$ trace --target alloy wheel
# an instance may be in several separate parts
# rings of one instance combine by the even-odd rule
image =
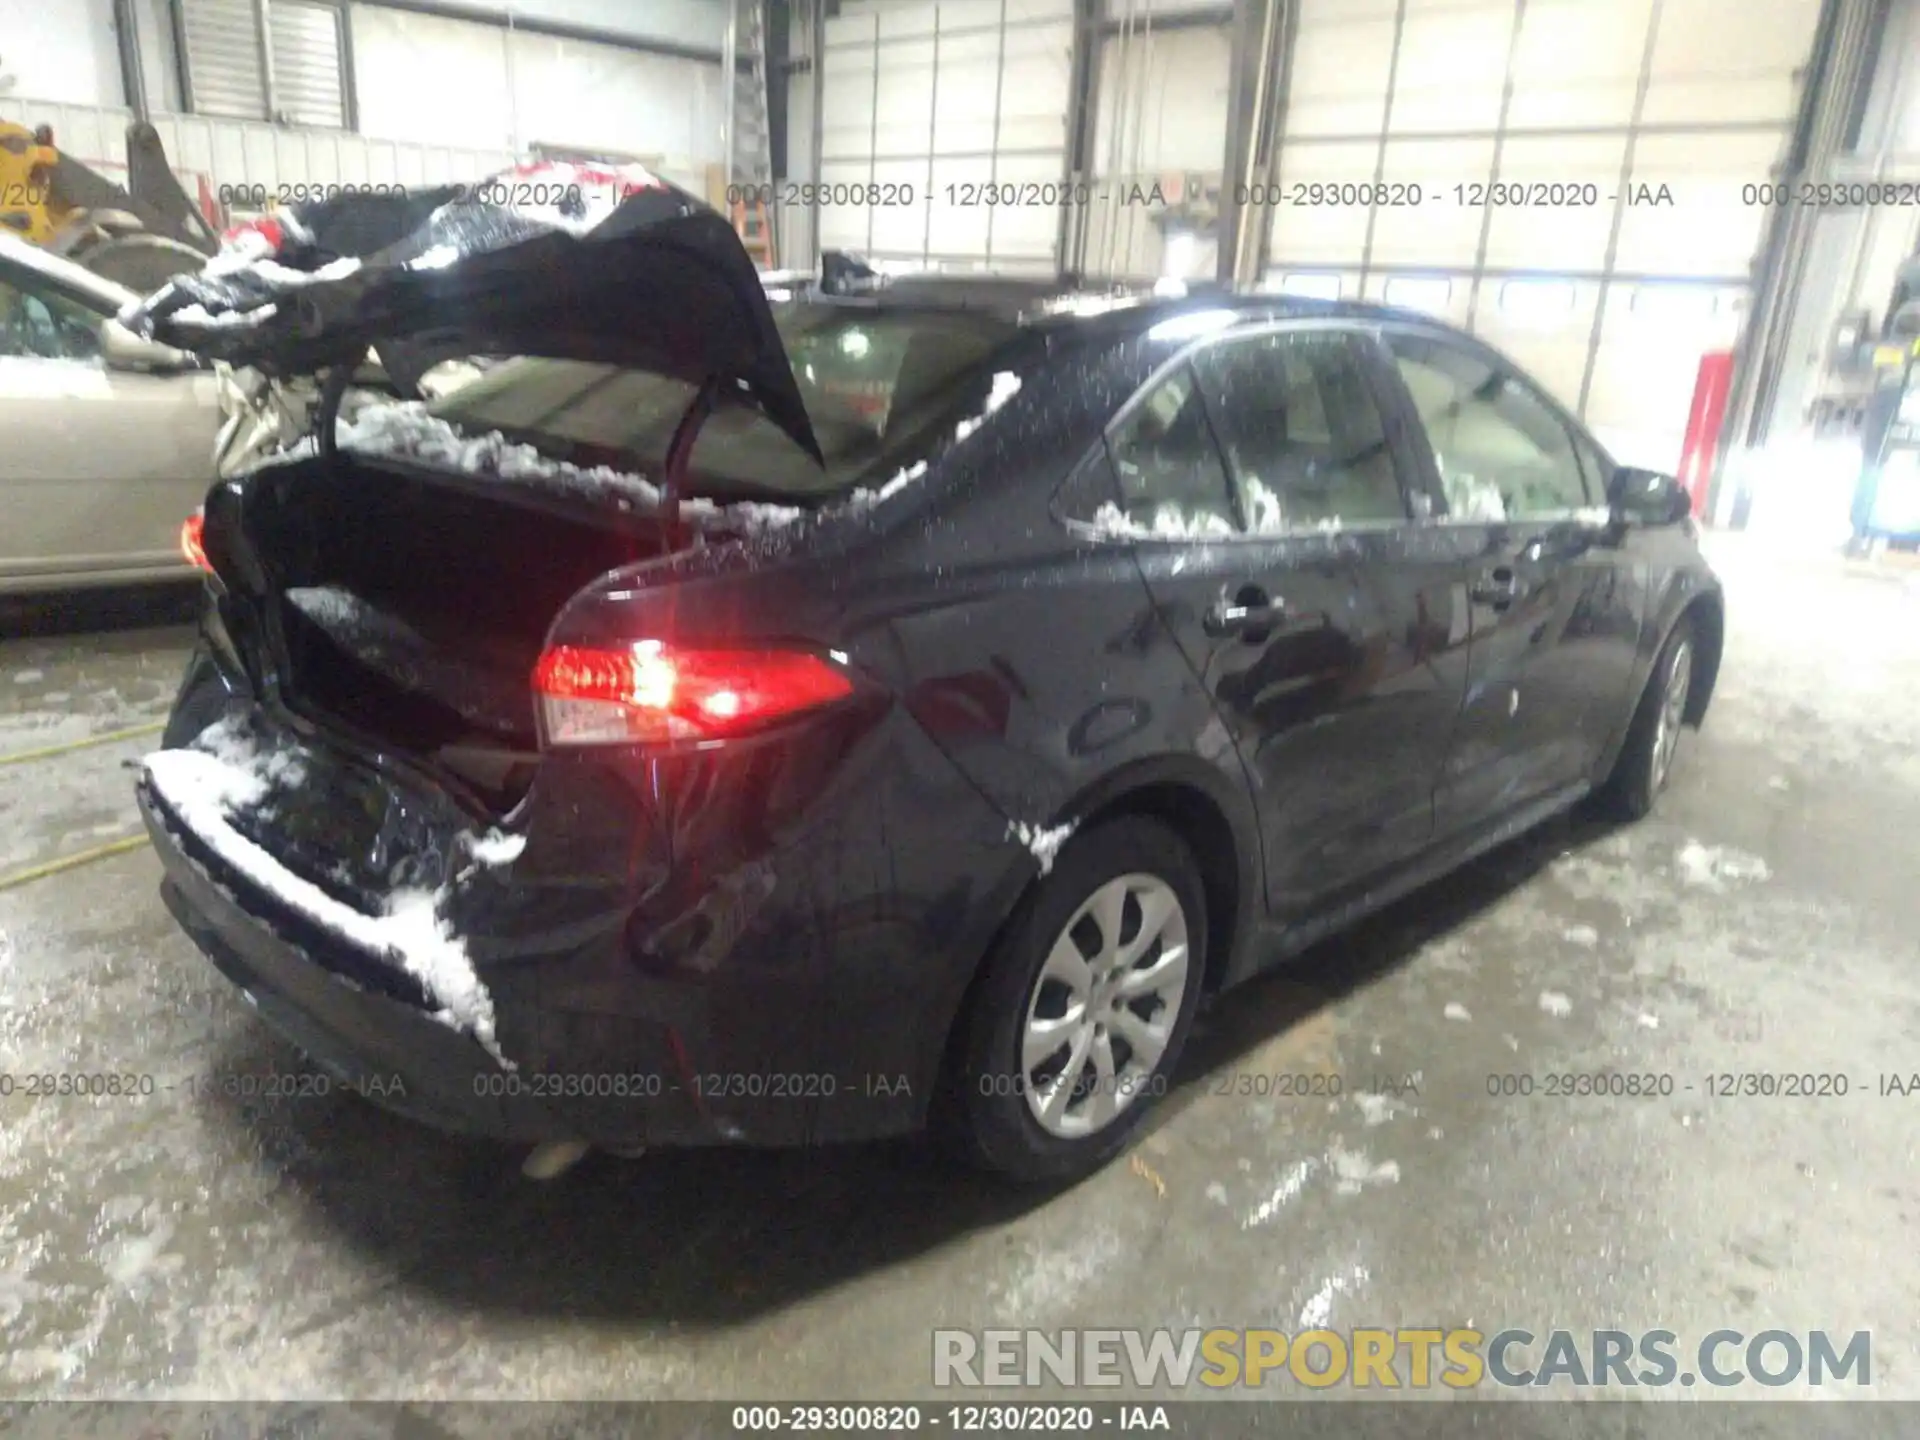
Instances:
[[[1190,970],[1187,916],[1173,888],[1155,875],[1134,872],[1105,882],[1086,899],[1056,938],[1031,988],[1020,1040],[1020,1079],[1031,1115],[1044,1131],[1062,1138],[1080,1138],[1105,1128],[1147,1089],[1180,1015]]]
[[[1690,689],[1691,669],[1691,646],[1683,640],[1675,649],[1667,670],[1651,749],[1652,789],[1657,792],[1667,781],[1683,724]]]

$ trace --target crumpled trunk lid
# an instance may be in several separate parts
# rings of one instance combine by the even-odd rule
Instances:
[[[371,348],[403,390],[441,360],[476,354],[541,355],[618,364],[678,378],[693,386],[719,382],[756,404],[810,455],[821,454],[758,272],[728,220],[698,199],[641,168],[543,163],[480,183],[397,194],[355,194],[291,208],[228,235],[226,247],[201,272],[179,277],[120,317],[129,327],[175,347],[284,378],[361,362]]]

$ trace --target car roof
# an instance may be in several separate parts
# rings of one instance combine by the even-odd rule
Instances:
[[[67,290],[81,292],[112,312],[116,312],[139,298],[135,292],[70,260],[4,231],[0,231],[0,259],[32,271]]]
[[[794,289],[793,297],[807,302],[893,313],[952,310],[984,313],[1010,323],[1056,332],[1083,330],[1117,336],[1142,331],[1184,313],[1229,309],[1249,319],[1344,318],[1365,321],[1393,321],[1449,333],[1464,333],[1426,313],[1364,301],[1329,300],[1202,282],[1164,282],[1151,286],[1136,281],[1098,282],[1071,278],[1043,279],[989,275],[915,273],[881,277],[873,286],[853,293],[833,293],[816,286]],[[783,288],[791,284],[791,272],[779,278]]]

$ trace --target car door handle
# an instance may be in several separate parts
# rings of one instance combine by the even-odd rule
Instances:
[[[1527,587],[1512,568],[1500,566],[1485,571],[1469,588],[1469,596],[1474,602],[1488,605],[1498,611],[1509,607],[1524,594]]]
[[[1208,634],[1215,637],[1246,634],[1270,629],[1286,620],[1288,611],[1284,600],[1270,600],[1263,595],[1258,597],[1242,594],[1229,603],[1221,602],[1209,608],[1203,618],[1203,626]]]

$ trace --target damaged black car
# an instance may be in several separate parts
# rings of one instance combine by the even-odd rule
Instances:
[[[283,381],[319,380],[310,436],[216,486],[186,538],[206,577],[200,647],[138,793],[176,919],[277,1030],[343,1080],[401,1075],[405,1093],[374,1096],[424,1122],[526,1143],[799,1145],[933,1130],[963,1155],[1019,1180],[1071,1179],[1122,1149],[1169,1087],[1196,1006],[1309,942],[1589,795],[1644,814],[1710,697],[1724,628],[1719,587],[1696,550],[1684,492],[1668,477],[1624,469],[1496,351],[1427,319],[1366,306],[1219,293],[1126,293],[1068,284],[907,277],[769,291],[726,219],[662,180],[632,169],[563,176],[578,200],[532,212],[466,192],[338,199],[259,225],[126,318],[150,336]],[[430,393],[419,381],[438,364],[477,361],[468,380]]]

